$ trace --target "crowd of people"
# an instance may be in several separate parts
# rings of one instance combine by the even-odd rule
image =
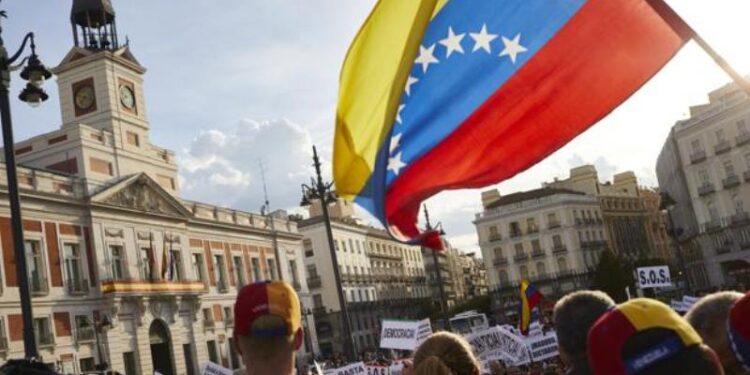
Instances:
[[[720,292],[705,296],[683,316],[662,302],[640,297],[617,305],[606,293],[598,291],[578,291],[561,298],[554,307],[553,316],[558,342],[559,357],[543,362],[535,362],[522,366],[506,366],[501,360],[488,363],[488,371],[493,375],[543,375],[560,374],[583,375],[654,375],[658,374],[673,375],[750,375],[750,293]],[[293,289],[283,282],[267,282],[247,286],[240,291],[235,308],[235,339],[248,375],[295,374],[294,354],[303,343],[299,301]],[[409,359],[403,360],[402,375],[481,375],[482,367],[467,341],[462,336],[449,332],[436,332],[421,344]],[[364,359],[371,363],[387,365],[391,359],[374,354]],[[345,365],[343,358],[333,358],[322,367],[334,368]],[[308,368],[309,373],[316,373],[316,368]]]

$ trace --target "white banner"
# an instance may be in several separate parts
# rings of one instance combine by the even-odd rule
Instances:
[[[389,349],[409,350],[413,351],[418,345],[418,333],[422,325],[422,321],[410,321],[388,320],[383,320],[382,325],[380,348]]]
[[[683,304],[688,310],[696,303],[700,300],[700,297],[696,297],[685,295],[682,300]]]
[[[396,363],[389,366],[389,375],[401,375],[403,371],[404,367],[404,363],[398,362],[400,363]]]
[[[524,340],[507,329],[499,326],[495,326],[484,331],[471,334],[466,336],[467,341],[471,344],[477,356],[481,361],[494,360],[501,360],[515,364],[529,363],[529,355]]]
[[[670,305],[670,307],[674,310],[678,312],[687,312],[689,308],[689,306],[688,308],[684,302],[685,301],[676,300],[672,299]]]
[[[526,343],[530,351],[533,361],[540,361],[555,357],[559,354],[557,338],[555,332],[548,332],[547,334],[526,338]]]
[[[425,319],[420,321],[419,320],[419,324],[417,332],[417,340],[416,344],[415,349],[430,336],[433,332],[431,326],[430,319]]]
[[[359,363],[350,364],[346,366],[335,369],[326,370],[323,375],[366,375],[367,371],[363,362],[357,362]]]
[[[233,371],[229,369],[223,367],[211,362],[207,362],[202,366],[201,375],[233,375]]]
[[[367,375],[389,375],[389,370],[388,366],[372,365],[366,365]]]
[[[668,266],[656,266],[654,267],[643,267],[637,268],[636,275],[638,284],[641,289],[648,288],[663,287],[672,286],[669,268]]]

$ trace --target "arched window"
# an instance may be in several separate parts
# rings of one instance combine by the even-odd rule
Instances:
[[[559,272],[567,272],[568,268],[568,266],[567,261],[565,257],[561,257],[557,259],[558,267]]]
[[[536,265],[537,272],[537,276],[541,277],[546,275],[546,267],[544,263],[542,262],[538,262]]]

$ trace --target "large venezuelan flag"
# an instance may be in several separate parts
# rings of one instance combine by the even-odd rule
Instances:
[[[380,220],[397,239],[440,247],[434,235],[424,236],[416,226],[420,202],[446,189],[477,188],[505,180],[537,163],[608,114],[655,74],[692,36],[689,27],[671,27],[663,18],[670,12],[660,0],[380,0],[351,46],[342,70],[334,148],[334,178],[339,195],[357,202]]]
[[[531,322],[531,313],[535,307],[541,300],[543,296],[537,289],[526,280],[522,278],[520,285],[521,309],[519,323],[519,329],[524,336],[527,336]]]

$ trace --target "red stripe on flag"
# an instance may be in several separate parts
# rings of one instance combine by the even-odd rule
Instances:
[[[386,216],[390,225],[398,227],[401,233],[412,238],[418,235],[416,224],[420,202],[445,189],[477,188],[500,182],[530,167],[564,145],[610,112],[655,74],[679,49],[685,42],[644,0],[591,0],[572,18],[570,22],[454,132],[429,152],[406,169],[390,188],[385,201]]]

